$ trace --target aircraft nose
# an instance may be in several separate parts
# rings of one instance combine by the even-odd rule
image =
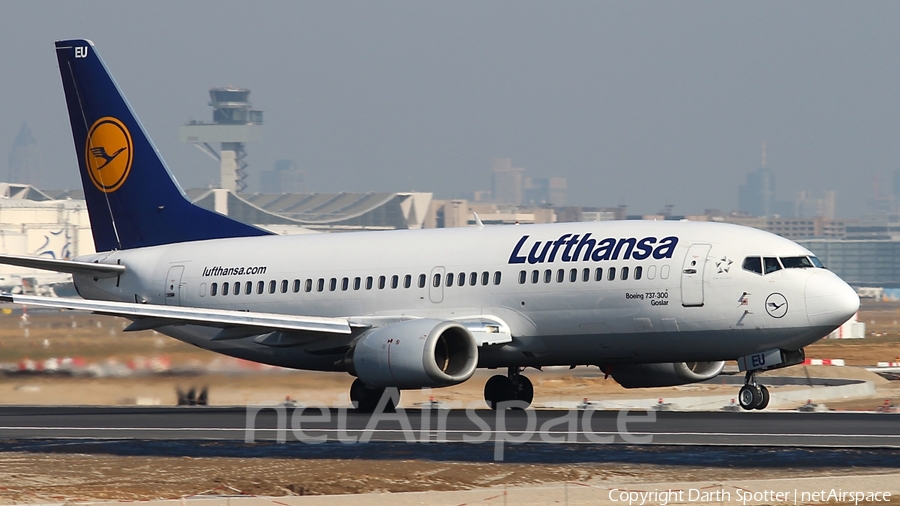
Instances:
[[[859,297],[853,289],[836,275],[829,271],[821,270],[812,274],[807,281],[805,288],[805,295],[806,309],[810,325],[815,326],[827,326],[835,328],[849,319],[859,308]]]

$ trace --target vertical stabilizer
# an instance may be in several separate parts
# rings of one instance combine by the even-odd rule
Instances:
[[[80,172],[97,252],[219,238],[268,235],[268,232],[194,205],[186,198],[90,41],[80,40],[56,41],[56,51],[69,114]]]

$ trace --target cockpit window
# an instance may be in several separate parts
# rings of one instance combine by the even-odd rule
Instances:
[[[764,262],[765,274],[772,273],[782,269],[782,267],[777,258],[771,257],[765,257]]]
[[[825,268],[821,261],[816,257],[814,256],[809,257],[809,258],[813,265],[818,268]]]
[[[814,266],[808,257],[804,256],[798,257],[781,257],[780,259],[782,264],[786,269],[795,268],[813,268]]]
[[[763,273],[762,266],[762,262],[760,257],[748,257],[743,260],[742,268],[745,270],[756,273],[761,275]]]

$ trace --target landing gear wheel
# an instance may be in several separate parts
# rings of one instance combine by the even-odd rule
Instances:
[[[745,385],[740,389],[738,397],[741,407],[746,410],[752,410],[758,405],[762,399],[762,394],[756,386],[750,385]]]
[[[757,388],[759,388],[761,394],[759,403],[753,408],[757,410],[762,410],[766,408],[768,404],[770,399],[770,395],[768,390],[765,386],[761,385]]]
[[[533,400],[534,394],[533,384],[527,377],[520,375],[516,375],[512,383],[515,390],[515,400],[522,401],[530,405]]]
[[[500,375],[494,375],[486,383],[484,389],[484,398],[489,408],[496,410],[498,403],[506,401],[514,400],[516,392],[513,383],[508,377]]]
[[[351,402],[356,411],[363,413],[372,413],[376,408],[383,395],[385,395],[387,389],[383,388],[371,388],[367,386],[359,379],[355,379],[350,388],[350,396]],[[394,397],[388,399],[383,412],[394,412],[395,408]],[[391,392],[387,392],[389,396]]]

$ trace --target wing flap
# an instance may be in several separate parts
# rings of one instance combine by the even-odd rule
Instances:
[[[351,326],[347,318],[301,316],[271,313],[253,312],[187,307],[179,307],[143,304],[17,295],[7,293],[0,295],[0,301],[37,306],[89,311],[124,317],[136,320],[134,330],[156,328],[167,325],[190,324],[224,328],[233,327],[250,327],[260,329],[264,331],[289,330],[320,332],[336,334],[351,334]]]

